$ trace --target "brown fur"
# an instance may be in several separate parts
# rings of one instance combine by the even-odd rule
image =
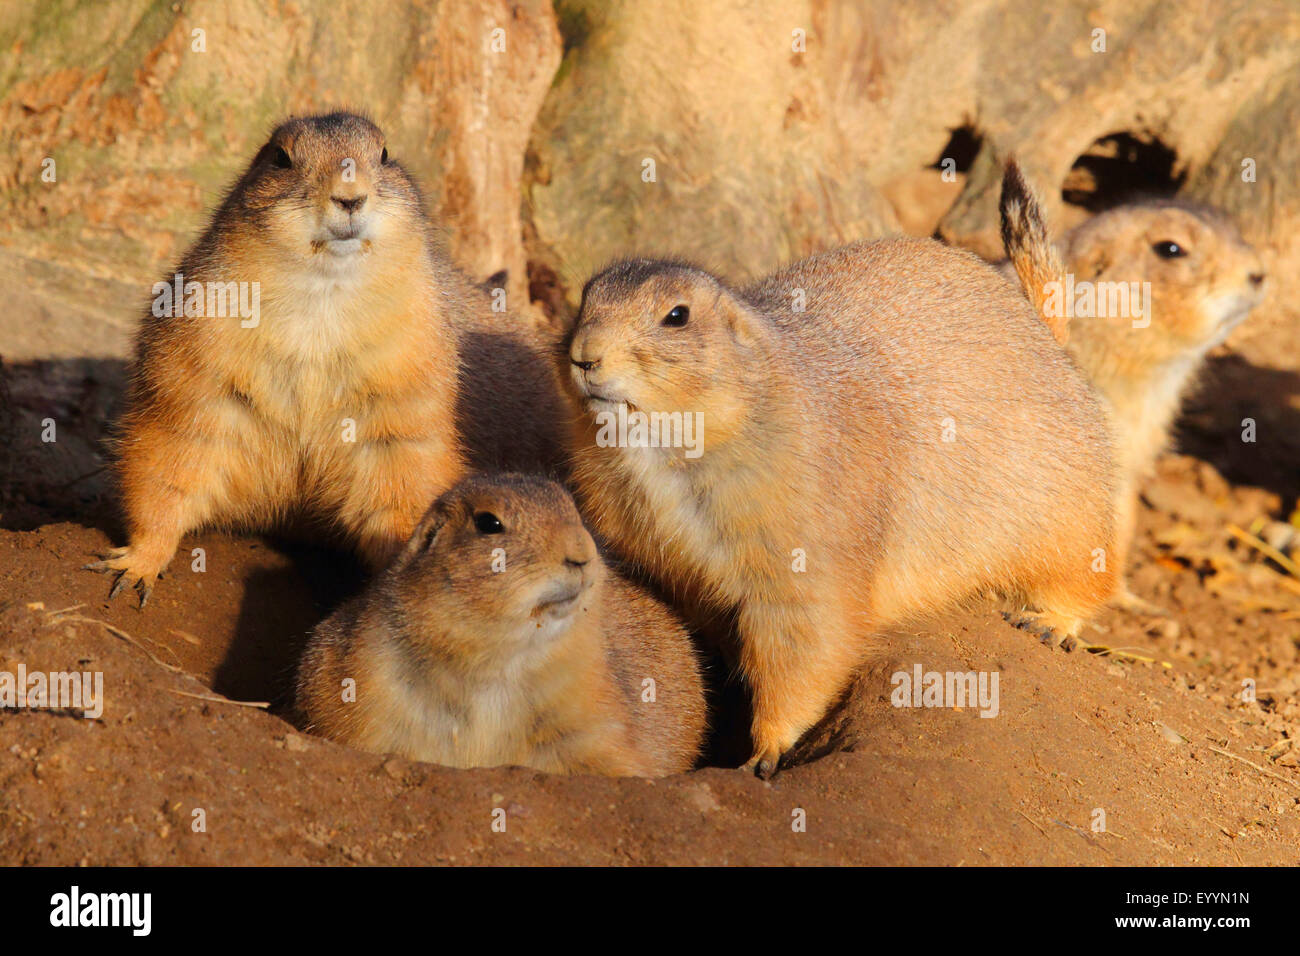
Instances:
[[[1167,445],[1178,410],[1209,350],[1222,341],[1263,297],[1264,273],[1260,258],[1225,215],[1211,208],[1173,201],[1158,201],[1114,208],[1073,229],[1060,243],[1067,270],[1079,282],[1151,282],[1151,301],[1142,320],[1150,325],[1135,328],[1133,316],[1076,316],[1070,319],[1072,334],[1068,350],[1106,400],[1112,412],[1123,491],[1119,500],[1120,573],[1133,535],[1139,482],[1151,473],[1156,458]],[[1173,241],[1185,254],[1170,259],[1157,254],[1155,246]],[[1157,610],[1124,591],[1120,602],[1137,610]]]
[[[640,260],[618,264],[590,280],[570,345],[572,392],[587,413],[572,435],[574,478],[584,511],[599,533],[697,616],[702,608],[736,615],[740,666],[753,695],[755,762],[763,774],[813,725],[862,658],[873,631],[984,590],[1006,593],[1038,608],[1018,615],[1020,623],[1069,635],[1113,592],[1113,574],[1093,571],[1094,549],[1113,547],[1111,453],[1102,411],[1083,378],[1018,294],[977,258],[930,241],[894,240],[856,244],[792,265],[740,292],[690,265]],[[594,414],[620,405],[646,412],[697,411],[704,415],[704,454],[691,460],[679,449],[598,447]],[[687,325],[667,328],[661,321],[678,304],[691,309]],[[806,553],[806,571],[794,571],[795,548]]]
[[[1068,326],[1066,317],[1053,315],[1046,307],[1048,299],[1045,290],[1050,282],[1061,280],[1064,270],[1060,258],[1050,241],[1039,201],[1015,161],[1011,159],[1005,168],[1000,201],[1001,235],[1006,254],[1030,301],[1059,344],[1064,345],[1068,338]]]
[[[309,730],[360,748],[461,767],[517,764],[552,772],[660,775],[691,769],[700,748],[705,723],[702,681],[688,634],[666,606],[605,568],[568,494],[557,484],[537,477],[509,476],[468,478],[438,499],[395,562],[365,592],[317,627],[300,668],[297,699]],[[485,534],[474,522],[484,511],[498,518],[505,530]],[[356,680],[356,701],[343,702],[343,680]],[[493,572],[494,550],[504,549],[505,570]],[[643,681],[654,680],[655,700],[643,701]],[[561,598],[573,601],[553,614],[542,606]]]
[[[477,471],[526,471],[564,477],[567,466],[564,450],[564,437],[571,412],[556,374],[554,355],[559,345],[558,336],[521,316],[482,309],[461,313],[456,320],[460,358],[459,392],[456,407],[457,426],[464,439],[470,469]]]

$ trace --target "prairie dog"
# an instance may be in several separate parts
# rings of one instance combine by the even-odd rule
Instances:
[[[185,533],[210,524],[262,529],[300,511],[341,530],[371,567],[379,567],[401,546],[433,498],[463,474],[466,456],[457,438],[458,328],[488,309],[487,297],[435,249],[419,190],[387,150],[382,130],[361,116],[335,113],[290,120],[275,130],[214,214],[206,230],[176,271],[188,307],[191,287],[199,292],[193,311],[173,315],[156,300],[140,327],[126,411],[119,428],[119,472],[129,543],[87,568],[118,573],[112,594],[135,585],[143,605]],[[224,287],[236,303],[257,306],[243,315],[213,298]],[[154,289],[169,292],[172,277]]]
[[[855,244],[798,262],[740,291],[688,263],[639,259],[618,263],[589,280],[568,347],[571,394],[584,411],[571,436],[573,476],[581,506],[597,533],[692,613],[735,614],[740,667],[753,699],[754,768],[764,777],[823,712],[863,657],[872,631],[986,590],[1032,605],[1014,615],[1015,623],[1051,637],[1073,635],[1113,591],[1113,573],[1095,569],[1097,552],[1113,547],[1113,463],[1104,417],[1089,386],[1019,293],[976,257],[927,240],[898,239]],[[609,440],[600,423],[631,412],[700,414],[703,451]]]
[[[521,471],[563,477],[567,467],[564,438],[570,410],[557,375],[554,357],[560,345],[558,336],[514,313],[501,313],[485,308],[457,314],[455,324],[460,362],[456,408],[457,425],[471,470],[499,472]]]
[[[1209,207],[1173,200],[1158,200],[1117,207],[1101,213],[1065,234],[1058,248],[1070,281],[1062,292],[1093,293],[1093,306],[1071,304],[1070,314],[1056,320],[1068,324],[1068,351],[1101,394],[1112,417],[1122,491],[1118,499],[1117,542],[1121,574],[1134,531],[1138,484],[1152,472],[1156,457],[1165,449],[1182,400],[1210,349],[1221,343],[1263,298],[1265,275],[1260,258],[1226,215]],[[1007,196],[1026,187],[1011,182],[1011,170],[1004,181],[1003,228],[1009,251],[1021,243],[1026,231],[1015,215],[1008,215]],[[1118,603],[1133,610],[1159,611],[1122,589]],[[1015,253],[1002,270],[1009,279],[1017,266]],[[1130,302],[1128,309],[1111,309],[1112,303]],[[1112,295],[1122,287],[1127,296]]]
[[[619,775],[662,775],[691,769],[700,748],[706,722],[702,680],[690,639],[680,621],[662,603],[605,567],[569,496],[557,483],[537,477],[473,475],[443,495],[431,508],[400,555],[362,594],[315,628],[298,677],[298,705],[309,730],[363,749],[458,767],[524,765],[550,772]],[[346,679],[355,680],[354,701],[343,700]]]

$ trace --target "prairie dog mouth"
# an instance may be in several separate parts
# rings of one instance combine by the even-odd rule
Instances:
[[[1217,328],[1225,333],[1238,326],[1258,304],[1262,300],[1263,296],[1254,290],[1247,290],[1218,298],[1213,304],[1214,311],[1217,312]]]
[[[625,398],[616,395],[608,394],[597,387],[592,385],[585,378],[580,381],[579,386],[585,404],[589,411],[595,412],[616,410],[619,406],[626,406],[629,412],[635,409],[633,404]]]
[[[568,616],[576,607],[590,585],[590,581],[585,574],[580,581],[570,583],[558,584],[547,591],[532,612],[534,617],[562,618]]]
[[[314,253],[325,252],[333,256],[342,258],[370,252],[372,244],[371,240],[357,237],[339,239],[321,240],[313,240],[312,247]]]
[[[538,605],[534,613],[540,616],[563,617],[573,610],[581,596],[580,592],[569,597],[545,602]]]
[[[613,410],[621,406],[627,406],[629,411],[633,410],[632,404],[624,399],[607,397],[599,393],[589,392],[586,397],[586,403],[589,409],[593,411]]]

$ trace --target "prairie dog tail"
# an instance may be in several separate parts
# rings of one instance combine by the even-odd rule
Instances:
[[[1049,282],[1061,283],[1065,270],[1061,259],[1049,238],[1038,198],[1025,179],[1016,161],[1010,158],[1005,168],[1000,201],[1001,235],[1005,251],[1028,298],[1058,342],[1064,346],[1068,338],[1068,318],[1063,310],[1045,308],[1048,298],[1046,287]],[[1060,315],[1050,314],[1060,310]]]

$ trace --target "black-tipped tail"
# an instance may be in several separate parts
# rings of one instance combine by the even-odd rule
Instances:
[[[1015,158],[1008,160],[1004,173],[1000,203],[1001,236],[1005,251],[1014,268],[1026,295],[1058,342],[1064,345],[1068,337],[1068,320],[1064,309],[1057,308],[1060,299],[1052,306],[1049,291],[1053,282],[1059,286],[1063,279],[1064,268],[1060,258],[1048,235],[1045,220],[1037,197],[1025,178]]]

